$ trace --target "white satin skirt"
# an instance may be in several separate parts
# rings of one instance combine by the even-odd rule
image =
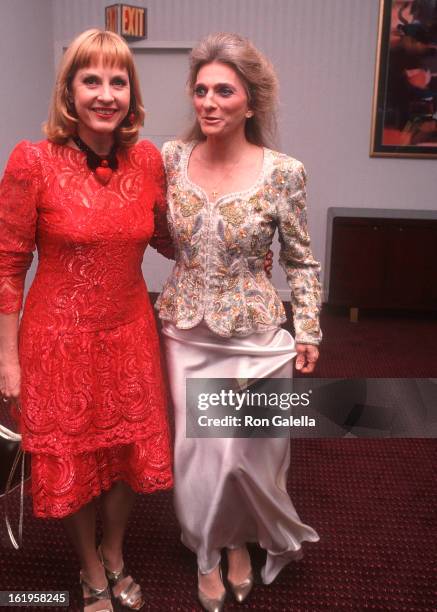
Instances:
[[[210,573],[220,561],[221,549],[242,547],[246,542],[256,542],[267,551],[267,559],[261,573],[264,584],[270,584],[286,564],[301,557],[303,541],[317,542],[319,537],[316,531],[301,521],[287,492],[286,486],[290,457],[290,438],[186,438],[185,382],[187,378],[290,378],[292,374],[292,358],[296,355],[293,337],[282,328],[244,337],[223,338],[215,334],[203,323],[190,330],[180,330],[170,323],[164,322],[163,330],[169,382],[175,413],[175,508],[182,532],[181,541],[197,555],[200,573]]]

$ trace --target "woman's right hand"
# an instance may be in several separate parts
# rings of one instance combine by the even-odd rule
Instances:
[[[19,363],[10,363],[0,364],[0,392],[2,397],[7,400],[18,400],[20,395],[21,379],[21,371]]]
[[[0,394],[4,401],[13,400],[17,401],[20,396],[21,376],[21,372],[18,354],[18,324],[19,312],[11,313],[0,313]]]

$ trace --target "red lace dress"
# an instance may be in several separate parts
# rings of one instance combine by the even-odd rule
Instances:
[[[38,269],[26,301],[20,326],[19,352],[22,374],[21,400],[23,445],[32,455],[32,489],[35,515],[46,517],[62,517],[72,513],[121,478],[139,493],[172,487],[170,449],[165,396],[156,326],[141,268],[145,248],[149,242],[169,257],[173,254],[165,227],[164,177],[160,154],[151,143],[142,142],[119,154],[119,167],[107,185],[100,184],[87,166],[85,154],[72,148],[44,141],[37,144],[22,141],[13,151],[0,186],[0,312],[9,313],[21,310],[25,274],[36,244],[39,257]],[[154,230],[154,212],[160,223]]]

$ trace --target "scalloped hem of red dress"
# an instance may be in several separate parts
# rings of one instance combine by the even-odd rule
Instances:
[[[63,518],[74,513],[109,489],[118,481],[123,481],[138,493],[152,493],[156,491],[169,489],[174,485],[170,465],[170,454],[158,452],[154,455],[150,446],[141,441],[126,445],[120,445],[110,448],[102,448],[72,456],[59,457],[51,455],[32,454],[32,487],[33,507],[35,516],[42,518]]]
[[[93,492],[86,498],[76,500],[76,504],[63,504],[44,511],[35,507],[35,502],[34,500],[33,513],[36,518],[42,518],[46,519],[53,518],[61,519],[69,516],[80,510],[84,506],[100,496],[104,492],[108,490],[117,482],[124,479],[120,478],[110,483],[108,487],[102,488],[98,491]],[[148,490],[139,490],[133,489],[136,493],[147,494],[168,490],[173,487],[173,480],[171,477],[169,481],[170,482],[162,483],[155,482]]]

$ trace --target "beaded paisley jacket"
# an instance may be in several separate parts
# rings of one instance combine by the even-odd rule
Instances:
[[[161,318],[171,322],[181,329],[191,329],[203,319],[212,331],[223,337],[242,336],[274,329],[286,320],[283,304],[277,292],[264,271],[264,259],[277,228],[280,242],[280,263],[286,273],[291,292],[296,342],[318,344],[321,339],[319,320],[321,294],[319,277],[320,267],[312,255],[307,227],[306,202],[306,175],[302,163],[281,153],[265,148],[262,172],[253,186],[244,192],[226,194],[213,203],[209,201],[206,193],[189,179],[187,171],[189,159],[196,142],[173,141],[165,143],[162,151],[167,178],[168,223],[176,249],[176,265],[165,285],[157,304]]]

